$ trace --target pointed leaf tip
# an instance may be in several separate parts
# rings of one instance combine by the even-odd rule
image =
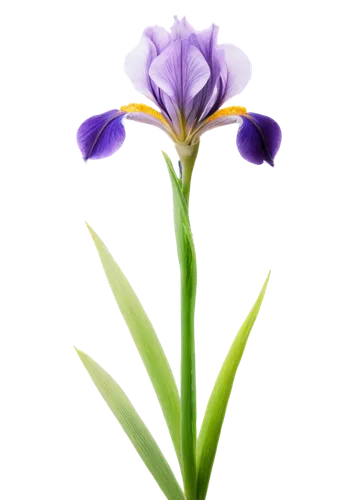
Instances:
[[[165,160],[165,155],[169,157],[170,158],[169,154],[167,150],[163,148],[161,148],[160,151],[160,155],[164,163],[164,167],[166,171],[167,170],[167,166]]]
[[[82,361],[83,357],[83,355],[89,354],[88,352],[83,349],[80,348],[79,344],[72,344],[72,347],[73,351],[76,355],[79,360]]]
[[[120,424],[150,472],[167,498],[170,500],[185,500],[184,495],[171,469],[154,439],[134,408],[130,401],[122,389],[108,373],[89,356],[82,351],[78,351],[81,360],[83,364],[95,385],[110,409]]]
[[[216,381],[208,403],[199,435],[197,447],[197,462],[198,466],[197,481],[197,499],[201,500],[205,499],[222,427],[229,399],[238,367],[246,345],[247,340],[259,312],[267,287],[271,272],[270,270],[254,305],[246,318],[233,342],[228,354],[223,364]]]
[[[180,405],[179,394],[172,371],[155,331],[138,298],[126,278],[103,242],[93,229],[86,223],[97,250],[108,281],[117,304],[127,325],[154,387],[170,432],[179,461],[181,464],[180,443]]]
[[[264,281],[266,279],[272,279],[274,274],[274,269],[273,271],[272,267],[269,267],[266,272],[264,277]]]

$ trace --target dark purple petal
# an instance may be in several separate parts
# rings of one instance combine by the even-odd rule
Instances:
[[[180,109],[184,110],[188,104],[204,86],[210,77],[210,69],[208,65],[200,51],[186,40],[176,40],[171,43],[153,62],[150,67],[149,72],[150,77],[158,87],[164,91],[177,105]]]
[[[125,137],[125,130],[122,121],[126,113],[116,110],[112,110],[105,113],[91,117],[84,122],[79,128],[77,134],[77,142],[85,161],[89,159],[101,159],[110,156],[118,150],[123,144]]]
[[[177,16],[173,16],[175,21],[172,27],[171,28],[171,36],[173,40],[184,39],[185,39],[189,38],[190,34],[196,31],[195,30],[191,25],[190,25],[186,19],[186,17],[183,17],[180,21]]]
[[[261,164],[265,161],[272,166],[274,166],[274,159],[280,147],[282,135],[279,125],[272,119],[266,116],[254,113],[249,113],[243,117],[243,123],[238,132],[237,137],[237,147],[242,157],[248,161],[255,164]]]

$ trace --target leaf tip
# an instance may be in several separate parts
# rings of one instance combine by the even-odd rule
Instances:
[[[73,349],[75,354],[76,354],[77,357],[78,355],[82,350],[83,349],[81,349],[79,344],[72,344],[72,349]]]
[[[86,219],[82,219],[82,221],[81,221],[83,225],[87,228],[93,226],[88,219],[88,217],[84,218]]]
[[[159,155],[163,161],[164,163],[164,168],[166,169],[167,167],[165,161],[167,156],[168,158],[169,156],[169,154],[167,150],[163,148],[160,148],[160,151]]]
[[[266,272],[264,278],[264,280],[269,280],[270,282],[273,277],[274,271],[272,268],[272,267],[269,267]]]

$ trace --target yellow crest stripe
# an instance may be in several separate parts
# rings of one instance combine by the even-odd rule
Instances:
[[[151,107],[144,104],[138,103],[130,103],[129,105],[120,107],[120,111],[121,111],[129,113],[144,113],[149,115],[155,118],[168,127],[168,123],[160,112]]]
[[[210,122],[217,119],[217,118],[229,116],[240,115],[246,115],[247,111],[246,108],[239,106],[231,106],[219,110],[214,113],[206,119],[206,123]]]

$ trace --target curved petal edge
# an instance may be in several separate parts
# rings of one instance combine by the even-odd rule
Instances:
[[[112,110],[105,113],[91,117],[81,124],[77,133],[77,142],[82,154],[84,161],[91,159],[100,159],[108,157],[115,153],[122,145],[125,139],[125,130],[122,121],[126,113],[116,110]]]
[[[262,164],[264,161],[273,167],[274,165],[274,159],[280,147],[282,136],[281,130],[278,124],[272,118],[255,113],[248,113],[242,117],[243,121],[237,135],[237,147],[242,157],[246,160],[254,164]]]

